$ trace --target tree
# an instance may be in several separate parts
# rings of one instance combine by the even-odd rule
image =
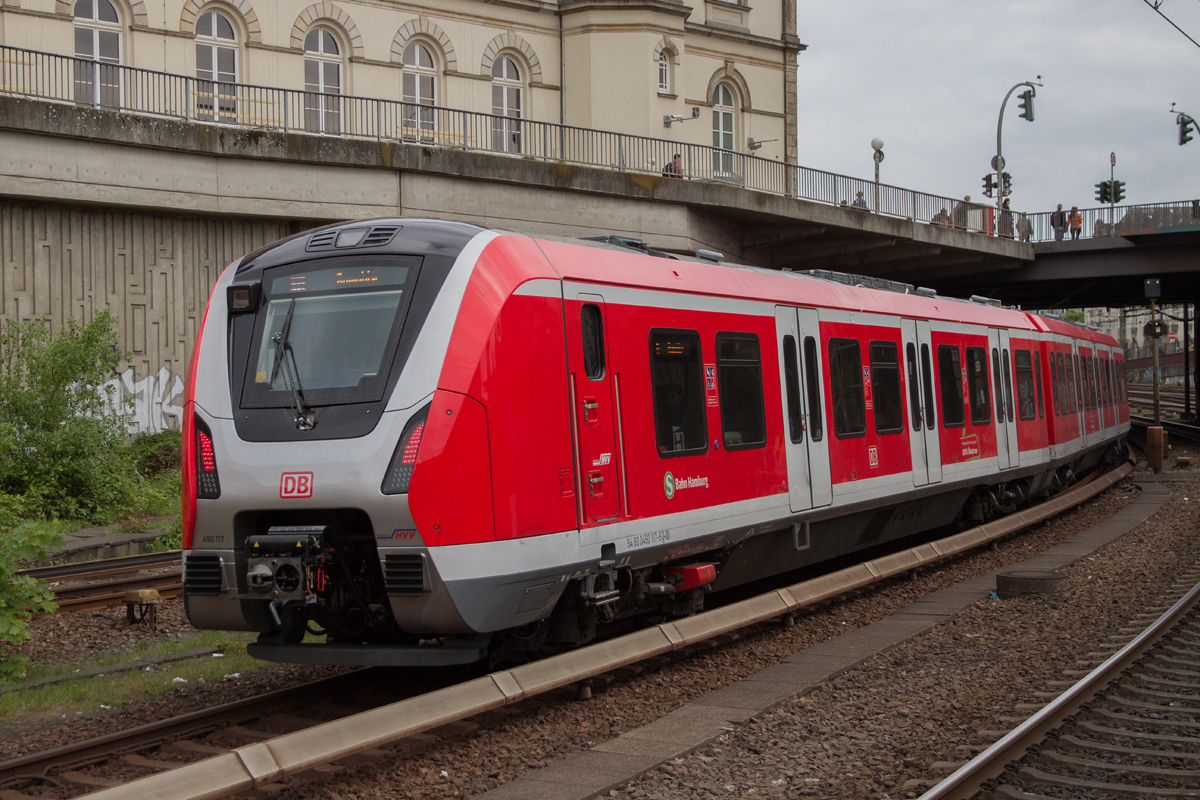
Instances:
[[[1064,317],[1067,321],[1080,324],[1085,324],[1085,315],[1082,309],[1069,309],[1065,312]]]

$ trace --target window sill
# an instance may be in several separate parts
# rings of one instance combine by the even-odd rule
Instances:
[[[673,100],[679,98],[676,94],[659,91],[658,93],[658,97],[665,99]]]

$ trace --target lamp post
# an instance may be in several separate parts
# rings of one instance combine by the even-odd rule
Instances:
[[[884,143],[882,139],[876,137],[870,142],[873,149],[874,171],[874,213],[879,214],[879,174],[880,164],[884,159],[884,154],[883,149]]]
[[[1001,106],[997,128],[997,140],[996,155],[992,161],[992,167],[996,173],[996,193],[997,223],[1002,210],[1003,199],[1010,191],[1008,184],[1004,179],[1004,171],[1005,163],[1002,153],[1002,126],[1005,108],[1009,98],[1015,90],[1023,86],[1029,87],[1021,96],[1022,101],[1020,105],[1022,110],[1021,117],[1032,122],[1034,118],[1033,99],[1036,95],[1036,86],[1042,86],[1040,74],[1035,81],[1028,81],[1016,84],[1006,94]]]

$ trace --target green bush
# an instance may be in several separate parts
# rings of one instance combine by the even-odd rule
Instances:
[[[182,548],[182,516],[176,518],[164,533],[150,544],[149,549],[150,552],[160,552],[172,550],[177,550]]]
[[[26,628],[28,620],[33,613],[53,612],[57,607],[48,586],[32,578],[15,574],[24,562],[35,562],[44,558],[47,550],[60,547],[63,540],[56,523],[25,522],[6,532],[0,529],[0,646],[11,645],[30,638]],[[0,661],[0,684],[20,681],[24,676],[28,658],[20,654],[9,654]]]
[[[0,445],[0,494],[19,496],[23,515],[79,520],[99,524],[111,521],[116,513],[128,505],[132,484],[125,444],[129,422],[128,406],[119,402],[114,388],[104,384],[114,376],[123,354],[117,348],[117,334],[113,318],[105,310],[84,326],[72,319],[54,336],[45,321],[7,322],[0,331]]]

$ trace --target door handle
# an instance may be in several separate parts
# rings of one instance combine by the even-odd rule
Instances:
[[[585,400],[583,404],[585,410],[593,410],[599,408],[599,403],[595,401]]]
[[[594,497],[597,493],[597,487],[599,484],[600,488],[599,491],[602,492],[603,476],[599,473],[592,472],[594,473],[589,473],[589,494]]]

